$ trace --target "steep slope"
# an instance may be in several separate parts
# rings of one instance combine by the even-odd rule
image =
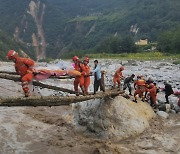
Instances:
[[[31,51],[30,53],[31,49],[30,48],[20,43],[18,43],[11,37],[6,34],[8,33],[6,33],[1,30],[0,31],[0,59],[3,60],[7,60],[6,58],[8,50],[13,49],[19,52],[20,54],[24,52],[28,54],[30,57],[34,58],[34,55]]]
[[[180,14],[179,10],[180,6],[180,1],[176,0],[110,0],[112,1],[106,0],[52,0],[19,0],[17,3],[12,0],[0,0],[0,21],[1,19],[0,28],[12,36],[14,35],[17,41],[25,44],[34,48],[34,51],[37,59],[43,59],[47,57],[51,57],[56,58],[59,53],[75,50],[82,50],[95,49],[96,46],[105,39],[111,36],[121,36],[132,35],[135,40],[142,38],[147,38],[151,41],[156,41],[159,34],[164,31],[172,29],[178,25],[180,25],[179,18],[180,20]]]

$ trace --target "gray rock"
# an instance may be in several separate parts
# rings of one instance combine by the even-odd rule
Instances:
[[[155,114],[151,107],[146,103],[142,102],[135,103],[120,96],[114,99],[102,100],[91,100],[73,105],[74,124],[77,131],[86,135],[95,135],[95,136],[104,138],[120,140],[132,136],[134,136],[141,133],[148,127],[149,127],[149,120],[151,120],[154,116],[155,118]]]
[[[180,112],[180,107],[178,106],[174,106],[174,111],[175,109],[176,113]]]
[[[169,114],[163,111],[159,111],[155,113],[157,114],[157,115],[161,117],[166,119],[167,117],[168,119]]]
[[[170,114],[171,113],[175,114],[177,112],[174,110],[170,110]]]
[[[168,113],[169,113],[171,109],[171,105],[169,104],[165,104],[167,114]]]

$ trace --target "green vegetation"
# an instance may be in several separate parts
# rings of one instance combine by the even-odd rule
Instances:
[[[1,29],[0,31],[0,54],[1,52],[0,57],[1,60],[6,60],[7,52],[12,49],[18,52],[21,50],[27,53],[32,57],[34,57],[33,53],[32,53],[28,51],[32,51],[24,45],[23,45],[19,43],[18,43],[4,32]]]
[[[137,60],[172,60],[172,59],[176,60],[180,62],[180,61],[176,59],[180,59],[180,54],[169,54],[158,52],[153,52],[149,51],[149,52],[132,53],[113,54],[104,53],[96,54],[89,54],[87,55],[91,58],[92,58],[96,59],[95,58],[99,59],[99,58],[116,59],[122,59],[126,60],[130,59]]]
[[[158,43],[158,51],[169,53],[180,53],[180,29],[179,31],[180,23],[179,21],[180,17],[180,0],[102,0],[40,0],[40,2],[46,4],[46,10],[43,22],[43,29],[46,37],[47,45],[47,54],[48,58],[71,57],[74,53],[74,51],[80,51],[79,56],[87,54],[87,51],[92,52],[103,53],[103,52],[116,54],[137,52],[138,51],[146,51],[150,49],[150,46],[140,47],[133,44],[140,39],[148,39],[148,41]],[[20,0],[16,2],[13,0],[0,0],[0,22],[0,28],[12,38],[16,27],[19,27],[19,37],[26,43],[31,43],[32,37],[32,33],[36,33],[37,29],[34,21],[31,15],[26,12],[29,10],[29,4],[31,0]],[[2,53],[1,57],[4,57],[3,53],[11,47],[18,49],[22,47],[14,45],[10,46],[12,43],[6,43],[2,40],[0,40]],[[33,51],[31,48],[27,47],[30,54],[33,55]],[[134,30],[130,29],[134,26]]]
[[[136,52],[136,49],[135,42],[134,42],[132,37],[130,36],[125,36],[123,37],[111,37],[105,40],[101,43],[100,44],[97,48],[97,52],[101,53],[102,52],[109,53],[107,52],[112,53],[123,53],[123,52],[127,53]]]
[[[98,17],[96,16],[87,16],[83,17],[77,17],[69,21],[70,22],[74,22],[87,21],[93,21],[98,19]]]
[[[180,53],[180,26],[174,29],[175,30],[167,31],[165,32],[160,35],[158,41],[158,49],[163,52],[179,53]]]

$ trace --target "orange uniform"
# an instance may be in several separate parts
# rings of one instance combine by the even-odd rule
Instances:
[[[16,60],[15,65],[16,72],[21,76],[22,86],[24,93],[28,95],[29,91],[29,86],[28,86],[31,81],[32,81],[34,76],[33,73],[32,68],[34,65],[34,61],[32,60],[31,59],[18,57]]]
[[[81,72],[81,76],[76,76],[74,82],[74,89],[77,94],[78,95],[79,95],[78,92],[78,86],[79,84],[81,88],[83,93],[84,93],[84,73],[85,75],[84,71],[85,73],[85,68],[83,64],[81,63],[75,63],[74,67],[75,69],[76,70],[80,72]]]
[[[88,94],[88,88],[90,84],[90,78],[89,73],[90,75],[90,69],[89,65],[84,65],[84,70],[85,68],[84,73],[84,93],[87,94]]]
[[[152,88],[148,90],[150,98],[151,104],[152,105],[156,105],[156,102],[157,90],[156,86],[153,86]]]
[[[26,97],[29,96],[29,83],[33,80],[34,74],[33,76],[33,71],[34,61],[30,59],[26,58],[22,58],[18,56],[18,52],[17,54],[14,50],[10,50],[8,53],[8,58],[9,60],[13,60],[15,64],[15,69],[17,73],[21,76],[22,86],[24,92]]]
[[[117,82],[118,83],[118,87],[120,87],[120,79],[123,77],[122,72],[124,69],[124,67],[120,67],[115,73],[113,77],[113,82],[114,86],[113,84],[114,88]]]
[[[144,102],[144,93],[146,90],[145,84],[145,80],[143,79],[138,79],[140,80],[136,80],[135,83],[135,89],[136,89],[134,94],[135,100],[136,101],[137,100],[136,96],[138,93],[139,97],[141,97],[143,100]]]

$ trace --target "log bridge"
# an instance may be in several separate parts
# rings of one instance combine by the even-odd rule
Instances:
[[[100,92],[95,95],[89,94],[91,95],[81,96],[37,96],[23,97],[19,98],[15,97],[12,98],[0,99],[0,106],[9,106],[7,107],[14,106],[54,106],[71,105],[69,104],[85,101],[92,99],[106,99],[110,97],[115,97],[119,95],[121,95],[125,97],[127,97],[127,95],[123,92],[125,91],[119,91],[116,89],[114,90],[108,90],[105,92],[104,93]],[[43,87],[41,88],[46,88],[55,90],[65,92],[72,94],[75,94],[75,91],[68,89],[45,84],[37,81],[33,81],[32,85]],[[10,80],[12,80],[16,82],[20,82],[20,76],[18,75],[14,72],[0,72],[0,78]],[[67,77],[61,78],[62,79],[66,79],[71,77],[65,76]]]

